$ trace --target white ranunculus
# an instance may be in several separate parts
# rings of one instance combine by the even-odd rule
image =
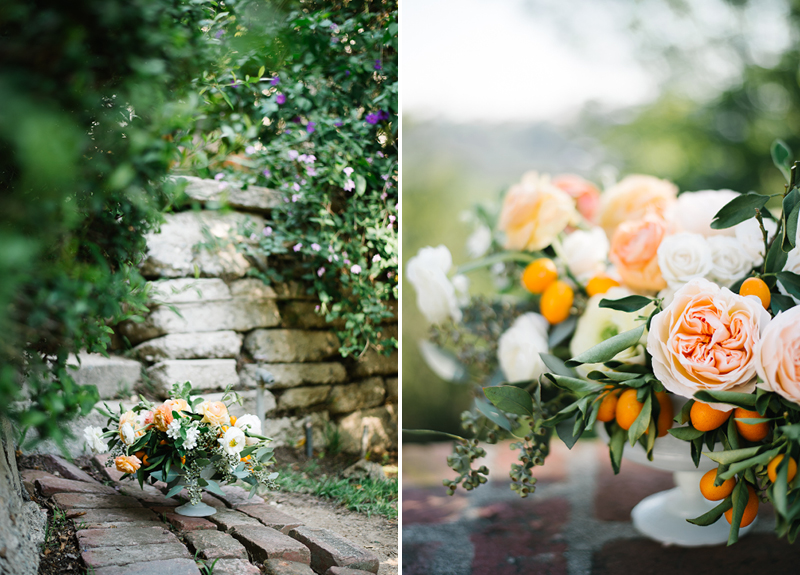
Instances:
[[[518,317],[510,328],[501,335],[498,344],[498,360],[503,373],[509,382],[514,382],[538,379],[547,369],[539,354],[548,352],[547,330],[548,326],[547,320],[539,314],[530,312]]]
[[[665,237],[658,249],[658,265],[663,277],[671,288],[677,289],[694,279],[705,277],[712,269],[713,263],[711,250],[705,238],[698,234],[684,232]]]
[[[468,238],[466,242],[466,249],[471,258],[480,258],[488,251],[491,246],[492,240],[492,233],[489,227],[481,224]]]
[[[600,301],[603,299],[616,300],[633,294],[623,287],[615,287],[610,289],[604,294],[595,295],[588,300],[584,314],[578,320],[576,329],[570,344],[570,352],[573,358],[598,344],[612,337],[640,326],[642,322],[636,319],[641,315],[646,316],[650,307],[635,313],[629,313],[612,309],[599,307]],[[644,343],[647,335],[643,335],[641,342],[617,354],[613,359],[634,364],[643,364],[645,359]],[[585,377],[590,371],[606,369],[600,364],[584,364],[575,369]]]
[[[602,228],[597,227],[587,231],[577,230],[567,236],[564,240],[561,247],[561,256],[569,269],[578,280],[584,282],[605,271],[610,246],[606,235]]]
[[[452,257],[446,246],[441,245],[435,248],[431,247],[422,248],[417,255],[409,260],[406,267],[408,279],[414,287],[417,293],[417,306],[422,313],[432,324],[440,323],[450,318],[456,321],[461,320],[461,311],[458,306],[455,288],[447,276],[452,266]]]
[[[222,437],[217,440],[227,455],[238,455],[244,448],[246,444],[246,437],[244,431],[238,427],[232,426],[224,433]]]
[[[102,428],[93,426],[87,426],[84,430],[84,438],[89,448],[95,453],[103,453],[107,451],[107,445],[102,438],[103,431]]]
[[[253,434],[260,435],[262,434],[262,424],[260,419],[255,415],[251,414],[247,414],[237,418],[235,425],[234,426],[242,430]],[[257,444],[259,440],[252,437],[246,437],[246,442],[248,446]]]
[[[680,231],[698,234],[707,237],[719,235],[734,236],[734,231],[730,228],[719,230],[712,229],[710,225],[717,212],[728,203],[740,195],[732,190],[704,190],[695,192],[687,192],[678,196],[672,216]]]
[[[130,445],[134,443],[136,439],[136,434],[133,427],[130,423],[124,423],[120,428],[120,435],[121,439],[125,445]]]
[[[755,266],[760,266],[763,262],[765,246],[761,229],[756,219],[751,218],[735,226],[734,229],[736,239],[741,243],[742,247]],[[777,225],[772,219],[763,219],[764,226],[768,234],[768,241],[770,241],[776,232]]]
[[[747,275],[753,266],[752,260],[740,243],[735,237],[725,236],[714,236],[707,239],[708,246],[711,250],[713,265],[707,277],[711,280],[726,287],[730,287],[740,279]]]

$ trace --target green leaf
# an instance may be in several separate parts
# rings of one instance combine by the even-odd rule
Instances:
[[[791,247],[792,248],[796,247],[796,242],[798,226],[798,217],[800,214],[800,200],[792,209],[788,216],[786,217],[785,228],[785,233],[786,239]],[[799,191],[796,187],[794,191]],[[785,248],[784,251],[788,251]]]
[[[780,139],[776,139],[772,144],[771,149],[771,154],[774,165],[779,169],[788,183],[790,181],[790,177],[791,160],[792,154],[790,149],[786,143]]]
[[[781,312],[786,311],[795,306],[794,300],[789,296],[784,296],[783,294],[773,293],[771,296],[770,309],[773,315],[776,315]]]
[[[502,428],[510,431],[512,427],[511,423],[505,415],[500,412],[498,408],[481,398],[475,398],[474,403],[477,410],[488,419]]]
[[[779,514],[786,516],[788,507],[787,503],[788,483],[789,457],[784,457],[782,461],[778,464],[776,480],[772,487],[772,501]]]
[[[705,433],[690,426],[684,427],[672,428],[668,430],[669,433],[678,439],[685,441],[690,441],[700,437]]]
[[[577,394],[583,394],[597,392],[603,389],[603,385],[572,377],[568,377],[550,373],[545,373],[545,377],[553,382],[556,386],[573,392]]]
[[[653,301],[651,298],[637,295],[632,295],[617,299],[612,300],[606,299],[602,299],[599,304],[599,308],[606,308],[626,312],[633,312],[645,307]]]
[[[627,433],[626,431],[617,425],[614,425],[614,430],[610,437],[609,446],[609,453],[613,470],[615,474],[618,474],[620,470],[622,457]]]
[[[797,298],[800,299],[800,275],[787,271],[781,271],[777,273],[777,278],[780,283],[788,293]],[[794,302],[792,302],[793,306]]]
[[[718,505],[704,514],[694,519],[686,519],[689,523],[700,526],[707,526],[716,522],[726,511],[732,507],[732,498],[729,496]]]
[[[800,209],[800,191],[795,187],[783,198],[781,215],[782,219],[781,234],[781,246],[783,251],[787,253],[795,246],[796,240],[798,207]],[[791,229],[790,222],[792,223]]]
[[[642,408],[636,419],[628,430],[628,439],[632,447],[649,427],[652,411],[652,401],[653,393],[648,392]]]
[[[738,481],[732,495],[732,507],[733,511],[731,521],[731,527],[728,542],[729,546],[738,541],[738,534],[741,522],[749,497],[749,494],[746,481]]]
[[[575,371],[567,367],[563,360],[551,354],[545,353],[540,353],[540,357],[547,368],[553,373],[562,376],[576,378],[576,374]]]
[[[711,223],[711,229],[724,229],[732,227],[748,219],[755,217],[756,210],[760,210],[765,206],[769,199],[769,197],[753,192],[741,195],[733,199],[716,213]]]
[[[564,341],[574,332],[577,325],[577,316],[571,316],[553,327],[550,332],[548,343],[548,348],[553,349]]]
[[[750,458],[758,454],[761,447],[759,446],[756,446],[735,450],[716,452],[704,452],[703,454],[719,464],[728,465]]]
[[[724,403],[752,410],[756,403],[756,396],[753,394],[748,394],[736,392],[720,391],[716,391],[700,390],[693,395],[695,399],[708,403]]]
[[[355,179],[355,191],[358,196],[363,196],[366,190],[366,179],[360,174],[355,176],[354,181]]]
[[[694,403],[694,400],[688,400],[682,407],[679,413],[675,416],[674,421],[680,425],[684,425],[690,421],[690,414],[691,408]]]
[[[565,420],[556,425],[556,431],[559,437],[567,447],[569,449],[571,449],[583,433],[584,429],[581,424],[576,434],[575,432],[575,426],[581,423],[581,417],[577,417],[573,420]]]
[[[780,452],[780,448],[775,448],[775,449],[765,452],[753,457],[742,460],[732,464],[724,471],[718,474],[723,481],[729,479],[745,471],[745,470],[753,468],[759,465],[766,465]]]
[[[207,484],[204,488],[205,490],[210,492],[224,497],[225,493],[221,489],[218,483],[214,480],[208,479]]]
[[[185,486],[182,484],[178,484],[174,486],[164,495],[168,498],[171,498],[184,489]]]
[[[501,410],[518,415],[533,415],[533,404],[531,396],[527,391],[511,386],[495,386],[493,387],[484,387],[483,391],[489,401]]]
[[[768,273],[776,273],[781,271],[784,267],[788,258],[788,254],[782,250],[780,241],[774,241],[770,247],[766,259],[765,268]]]
[[[567,361],[566,364],[569,367],[575,367],[582,364],[591,363],[601,363],[612,360],[617,354],[640,342],[646,326],[642,325],[637,328],[621,333],[598,344],[574,358]]]

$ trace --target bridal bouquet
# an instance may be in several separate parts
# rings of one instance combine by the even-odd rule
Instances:
[[[187,382],[182,384],[173,384],[170,399],[158,405],[143,399],[131,410],[123,412],[122,405],[115,414],[106,404],[107,428],[87,427],[84,432],[84,438],[95,453],[111,452],[108,464],[127,475],[135,475],[141,487],[148,477],[168,484],[167,498],[186,488],[193,506],[201,501],[201,488],[223,496],[218,482],[233,483],[240,480],[250,485],[251,497],[259,484],[271,487],[278,474],[270,471],[273,460],[273,448],[268,446],[271,440],[261,435],[261,421],[257,416],[249,414],[238,417],[229,414],[229,406],[236,401],[241,403],[237,395],[226,390],[221,401],[210,402],[193,396],[191,384]]]
[[[506,192],[500,205],[478,210],[467,249],[477,259],[454,269],[447,246],[423,248],[407,265],[407,278],[416,288],[418,307],[432,325],[429,339],[420,345],[428,364],[441,378],[474,383],[474,408],[461,416],[471,439],[456,437],[455,452],[447,461],[459,478],[443,482],[451,495],[460,484],[468,491],[486,482],[488,468],[471,466],[485,452],[478,442],[516,436],[520,459],[511,469],[512,488],[524,497],[534,489],[533,467],[544,463],[553,431],[571,448],[583,433],[603,425],[614,471],[618,473],[625,444],[640,444],[650,459],[657,441],[669,433],[684,443],[696,466],[704,456],[719,464],[699,484],[704,497],[721,503],[691,523],[707,526],[724,516],[731,525],[729,543],[737,541],[739,528],[753,522],[761,499],[772,501],[777,512],[777,533],[794,541],[800,528],[800,487],[793,484],[800,452],[800,242],[798,231],[800,192],[788,149],[778,141],[773,147],[773,158],[788,180],[784,190],[773,195],[717,190],[680,193],[671,182],[644,175],[630,175],[601,192],[594,184],[571,174],[554,178],[531,172]],[[491,297],[469,297],[465,273],[484,267],[490,268],[498,293]]]

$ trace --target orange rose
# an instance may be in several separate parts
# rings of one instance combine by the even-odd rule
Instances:
[[[154,424],[157,429],[163,432],[165,432],[170,423],[174,420],[171,407],[165,403],[156,408],[154,411]]]
[[[141,466],[141,461],[135,456],[118,456],[115,460],[116,469],[121,472],[131,474],[136,472]]]
[[[651,215],[640,220],[622,223],[617,229],[612,238],[609,259],[616,266],[616,270],[626,285],[634,290],[657,291],[665,288],[667,284],[662,275],[658,263],[657,251],[667,232],[667,226],[665,221],[659,217]]]
[[[211,402],[205,401],[197,406],[197,413],[203,415],[202,422],[208,423],[212,425],[230,425],[230,417],[226,406],[222,401]]]
[[[645,175],[630,175],[605,191],[601,196],[599,214],[599,224],[605,230],[608,237],[612,238],[618,226],[624,222],[641,219],[648,214],[653,214],[665,219],[669,218],[676,202],[678,188],[668,181]]]
[[[523,177],[521,182],[511,187],[504,200],[498,226],[505,234],[506,238],[504,248],[514,250],[527,250],[534,251],[543,249],[550,245],[563,230],[575,219],[576,213],[574,203],[568,195],[550,182],[549,177],[540,175],[535,172],[528,172]]]
[[[576,175],[569,174],[558,176],[552,180],[552,184],[568,194],[575,202],[579,212],[584,218],[590,222],[595,223],[600,202],[600,192],[596,186],[590,182]]]

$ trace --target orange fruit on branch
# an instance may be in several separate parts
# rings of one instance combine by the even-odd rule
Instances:
[[[740,436],[749,441],[755,442],[763,440],[769,434],[769,426],[766,422],[751,424],[739,421],[735,421],[738,432]],[[738,407],[734,410],[734,418],[751,419],[761,418],[762,416],[757,411],[753,411]]]
[[[556,324],[561,322],[568,318],[574,301],[574,291],[566,282],[560,281],[554,281],[543,293],[540,300],[540,312],[550,324]]]
[[[626,390],[621,393],[617,401],[615,418],[618,424],[623,429],[628,430],[639,415],[643,407],[643,403],[639,402],[637,398],[637,390],[632,388]]]
[[[732,493],[736,483],[733,478],[727,479],[719,486],[715,486],[714,483],[718,469],[712,469],[703,475],[700,481],[699,486],[702,495],[707,499],[713,501],[719,501],[724,499]]]
[[[657,392],[656,395],[660,408],[660,412],[657,421],[657,437],[662,437],[666,435],[673,424],[674,409],[668,393],[666,392]]]
[[[779,454],[768,463],[767,470],[768,476],[771,482],[775,483],[777,476],[777,469],[779,465],[784,458],[784,454]],[[787,478],[787,482],[791,483],[797,472],[797,464],[793,457],[789,457],[789,465]]]
[[[611,277],[601,274],[590,279],[586,286],[586,291],[589,297],[600,294],[605,294],[610,288],[620,286],[620,283]]]
[[[548,258],[540,258],[528,264],[524,270],[521,278],[521,282],[524,288],[533,293],[539,294],[544,292],[558,277],[558,271],[554,262]]]
[[[751,485],[747,484],[748,496],[748,501],[744,511],[740,525],[740,527],[745,527],[751,524],[754,520],[758,512],[759,500],[755,490]],[[733,507],[725,512],[725,517],[729,524],[732,523],[733,511]]]
[[[760,299],[764,308],[768,310],[771,302],[771,293],[766,283],[760,278],[751,277],[745,280],[742,284],[739,290],[739,294],[743,296],[754,295]]]
[[[699,401],[695,401],[690,410],[690,418],[692,426],[699,431],[707,432],[718,428],[726,422],[733,411],[724,411],[716,409],[708,404]]]
[[[603,422],[610,422],[615,418],[618,399],[622,391],[623,390],[618,389],[613,391],[607,391],[599,395],[596,401],[600,401],[601,402],[597,412],[597,420]]]

